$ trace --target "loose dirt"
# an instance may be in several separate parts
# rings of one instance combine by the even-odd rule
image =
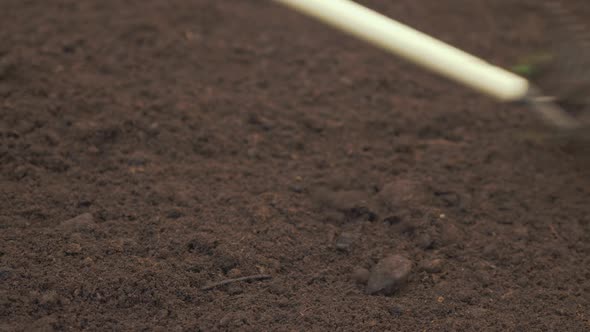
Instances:
[[[0,331],[64,330],[275,331],[586,331],[590,329],[590,178],[588,150],[550,138],[535,114],[519,105],[502,105],[432,75],[268,1],[148,0],[35,1],[1,0],[0,9]],[[512,0],[366,1],[367,5],[499,65],[508,66],[521,55],[544,44],[548,25],[534,5]],[[391,296],[366,294],[364,284],[375,263],[391,255],[403,255],[414,264],[404,285]],[[272,277],[233,282],[207,289],[207,285],[257,274]],[[590,13],[587,0],[567,2],[584,16]]]

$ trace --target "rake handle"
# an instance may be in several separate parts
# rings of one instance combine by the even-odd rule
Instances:
[[[525,79],[504,69],[491,65],[483,60],[447,44],[423,33],[349,0],[273,0],[290,8],[307,15],[403,58],[419,66],[466,86],[504,102],[520,101],[526,98],[529,88],[529,82]]]

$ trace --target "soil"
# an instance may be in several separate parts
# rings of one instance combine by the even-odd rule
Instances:
[[[442,79],[268,1],[150,0],[29,1],[2,0],[0,27],[0,331],[64,330],[255,331],[586,331],[590,329],[590,183],[588,147],[554,140],[535,114],[521,105],[502,105]],[[509,66],[518,56],[542,45],[549,27],[536,6],[515,0],[367,1],[360,2],[499,65]],[[366,294],[364,284],[373,265],[390,254],[409,258],[414,266],[404,285],[392,295]],[[589,1],[568,1],[568,5],[586,16],[590,11]],[[257,278],[206,287],[225,280],[250,276]]]

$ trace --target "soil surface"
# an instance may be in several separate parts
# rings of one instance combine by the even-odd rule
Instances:
[[[169,331],[590,331],[590,176],[587,146],[572,145],[550,136],[534,113],[519,105],[503,105],[446,81],[268,1],[152,0],[66,0],[44,1],[0,0],[0,331],[150,330]],[[367,1],[360,2],[484,58],[508,67],[518,56],[543,45],[549,26],[536,6],[513,0]],[[393,254],[396,258],[380,265],[383,275],[400,274],[389,295],[367,293],[365,282],[377,262]],[[578,13],[590,14],[589,1],[568,1]],[[411,262],[411,272],[386,270],[397,261]],[[248,276],[259,277],[216,286],[211,283]]]

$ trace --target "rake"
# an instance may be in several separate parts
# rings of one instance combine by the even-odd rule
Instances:
[[[558,46],[551,56],[545,58],[545,62],[554,64],[552,72],[557,72],[558,79],[553,78],[547,86],[555,88],[555,94],[544,94],[545,85],[526,78],[522,70],[531,68],[520,66],[521,72],[500,68],[472,55],[350,0],[273,0],[279,3],[365,41],[413,63],[423,68],[505,103],[524,103],[539,114],[544,121],[561,133],[577,133],[587,131],[589,123],[580,115],[585,112],[574,112],[564,107],[570,92],[575,92],[588,99],[590,75],[579,78],[579,69],[585,65],[583,61],[588,62],[588,58],[580,54],[580,49],[586,50],[586,55],[590,55],[590,39],[580,38],[575,45],[577,49],[572,52],[572,44]],[[558,1],[550,1],[542,4],[564,29],[565,34],[576,37],[583,36],[586,30]]]

